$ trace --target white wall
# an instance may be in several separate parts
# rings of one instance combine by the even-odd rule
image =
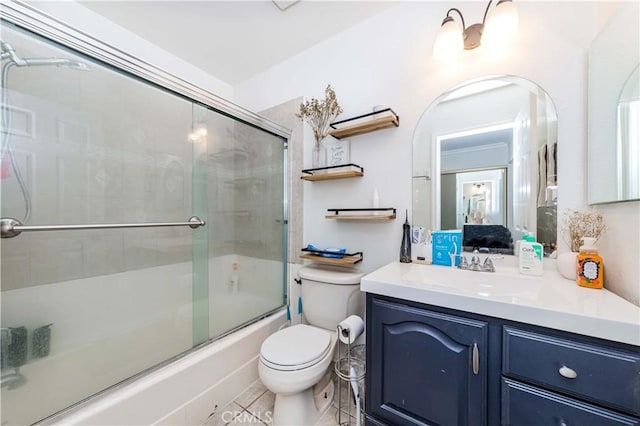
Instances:
[[[30,1],[28,3],[78,30],[82,31],[101,41],[162,69],[189,82],[221,97],[229,100],[233,100],[233,87],[214,76],[209,74],[151,43],[137,35],[73,1]]]
[[[351,138],[351,159],[365,168],[365,177],[357,179],[305,183],[304,218],[304,242],[322,246],[346,246],[349,250],[364,250],[363,271],[368,272],[398,258],[404,209],[411,210],[411,144],[413,131],[422,113],[440,93],[470,78],[496,74],[517,75],[537,83],[550,95],[558,112],[559,166],[559,211],[569,208],[580,209],[586,207],[586,152],[587,50],[599,27],[597,2],[521,2],[517,4],[520,17],[520,31],[516,45],[501,57],[492,57],[482,47],[465,53],[457,65],[442,66],[431,58],[433,42],[442,19],[451,4],[442,2],[403,2],[270,69],[235,87],[235,101],[249,109],[261,110],[300,95],[320,97],[327,82],[332,84],[344,109],[343,118],[368,112],[373,105],[384,104],[391,106],[401,116],[400,127]],[[381,207],[394,206],[402,218],[389,223],[345,223],[324,220],[326,208],[370,206],[371,192],[378,187]],[[462,10],[468,21],[480,21],[485,4],[481,2],[467,2],[453,5]],[[636,278],[622,278],[625,282],[615,288],[620,294],[638,304],[639,299]],[[637,244],[620,235],[618,250],[638,254]],[[305,164],[310,164],[310,150],[306,149]],[[306,148],[311,146],[312,138],[306,138]],[[602,251],[605,258],[616,254]],[[625,276],[636,277],[632,269]],[[560,238],[561,250],[565,250],[564,243]]]

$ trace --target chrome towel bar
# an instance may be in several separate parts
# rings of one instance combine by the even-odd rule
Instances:
[[[193,229],[206,225],[206,222],[195,216],[193,216],[185,222],[168,222],[134,223],[108,224],[61,225],[23,225],[20,221],[13,218],[4,218],[0,219],[0,230],[1,238],[11,238],[16,236],[23,232],[40,231],[75,230],[100,229],[133,228],[162,227],[188,226]]]

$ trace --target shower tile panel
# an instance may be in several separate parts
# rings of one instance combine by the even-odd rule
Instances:
[[[57,142],[63,144],[78,145],[83,146],[88,144],[90,140],[90,125],[84,122],[75,122],[61,118],[57,118]]]
[[[12,114],[11,126],[8,130],[2,127],[2,132],[8,132],[10,136],[22,137],[30,139],[35,139],[36,135],[36,128],[35,124],[36,120],[36,116],[35,111],[14,106],[10,106],[6,109]]]

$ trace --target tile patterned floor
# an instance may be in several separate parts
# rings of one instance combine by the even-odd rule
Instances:
[[[230,404],[217,410],[208,420],[204,426],[220,426],[229,425],[258,426],[271,425],[273,407],[275,399],[275,395],[271,392],[258,380],[257,380]],[[338,390],[337,385],[333,404],[316,424],[316,426],[339,426],[337,412]],[[342,393],[343,400],[345,400],[347,394],[344,387]],[[337,384],[337,380],[334,375],[334,384]],[[346,420],[343,413],[343,422]],[[351,424],[356,425],[353,419]]]

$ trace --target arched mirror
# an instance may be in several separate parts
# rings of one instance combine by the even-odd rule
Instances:
[[[557,240],[557,115],[552,100],[546,92],[533,82],[514,76],[496,76],[466,82],[442,94],[426,110],[417,125],[413,140],[413,224],[433,230],[463,229],[463,247],[469,251],[475,246],[509,254],[513,254],[513,242],[521,238],[525,232],[532,232],[548,254],[555,249]]]

